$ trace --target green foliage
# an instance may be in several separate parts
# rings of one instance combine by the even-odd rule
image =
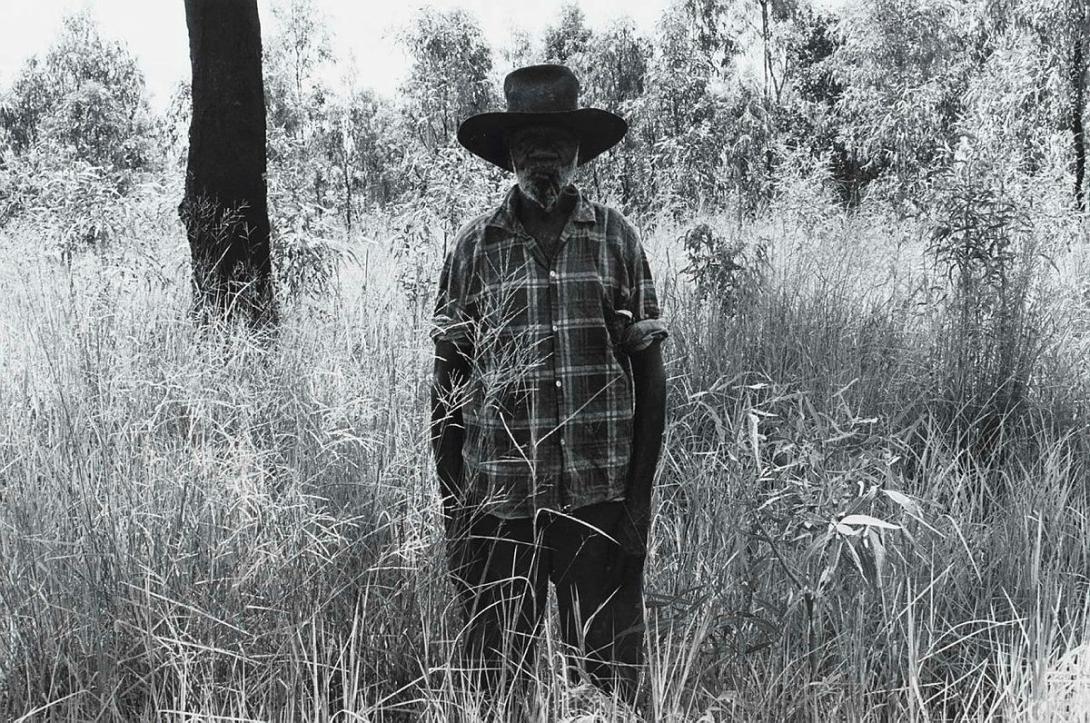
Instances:
[[[39,128],[40,144],[71,149],[75,155],[93,165],[101,167],[137,168],[146,164],[146,137],[123,138],[128,120],[128,112],[109,89],[94,81],[87,81],[76,90],[64,96],[57,107],[45,117]]]
[[[645,92],[648,67],[654,49],[650,39],[639,34],[631,20],[618,20],[594,37],[594,41],[584,49],[577,65],[582,72],[580,76],[585,104],[623,111],[626,105],[638,102]]]
[[[69,261],[77,252],[89,249],[102,249],[119,237],[127,227],[127,207],[124,194],[117,184],[117,179],[104,169],[74,155],[57,156],[44,149],[34,149],[24,156],[7,179],[12,186],[7,214],[0,208],[0,219],[18,217],[36,231],[43,245],[52,249],[64,259]]]
[[[330,94],[320,76],[323,65],[331,56],[329,36],[312,0],[282,0],[273,7],[274,31],[269,41],[264,64],[267,116],[267,136],[270,196],[278,201],[269,208],[289,206],[291,215],[305,214],[326,207],[329,187],[328,169],[325,165],[311,163],[320,143],[319,130],[327,112]],[[307,218],[308,223],[317,219]]]
[[[674,19],[682,23],[689,29],[689,33],[695,44],[695,48],[701,57],[714,66],[725,67],[738,49],[737,40],[730,32],[726,22],[731,3],[723,0],[682,0],[670,4],[666,15],[673,15]]]
[[[131,203],[128,198],[135,190],[134,182],[127,175],[92,163],[80,155],[76,148],[39,142],[20,155],[10,154],[7,163],[0,165],[0,229],[8,224],[19,224],[34,231],[39,244],[69,261],[77,252],[90,249],[103,250],[129,228]]]
[[[179,82],[173,88],[165,111],[158,119],[158,134],[164,144],[164,171],[184,174],[187,161],[189,134],[192,110],[191,86],[189,82]]]
[[[648,91],[640,107],[636,110],[637,132],[646,148],[652,149],[650,176],[646,179],[657,191],[656,205],[675,208],[699,207],[717,199],[716,171],[723,138],[722,118],[716,112],[719,99],[710,92],[711,83],[717,76],[717,63],[703,48],[701,37],[694,32],[682,12],[668,12],[663,19],[653,58],[648,71]]]
[[[947,186],[938,201],[937,213],[941,220],[932,233],[930,250],[955,282],[955,289],[962,300],[972,303],[979,312],[991,311],[996,303],[1001,303],[1011,279],[1015,260],[1014,243],[1029,232],[1029,224],[1025,213],[999,190],[986,186],[976,177],[969,163],[951,175],[955,179],[952,186]]]
[[[333,98],[319,122],[315,139],[321,154],[320,159],[329,165],[330,196],[335,198],[334,204],[341,210],[347,229],[351,230],[358,206],[385,205],[392,200],[397,186],[396,167],[400,159],[394,144],[394,136],[399,128],[396,112],[367,91],[357,90],[343,97]],[[316,159],[312,158],[308,161],[313,165]]]

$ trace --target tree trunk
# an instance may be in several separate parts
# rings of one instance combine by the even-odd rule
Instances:
[[[771,71],[770,38],[770,33],[768,7],[768,0],[760,0],[760,4],[762,16],[762,33],[763,49],[764,71],[764,91],[766,99],[770,98],[769,87],[769,82]]]
[[[342,147],[340,156],[342,181],[344,185],[345,219],[348,233],[351,234],[353,218],[353,200],[351,170],[351,159],[347,150],[344,145],[344,141],[342,141]]]
[[[241,314],[256,325],[275,321],[276,313],[270,254],[270,225],[267,206],[266,167],[266,129],[260,25],[256,0],[184,0],[192,70],[192,105],[185,196],[179,209],[191,248],[195,310],[198,320],[237,318]]]
[[[1073,136],[1075,159],[1075,197],[1079,211],[1087,209],[1085,184],[1086,150],[1083,119],[1085,108],[1085,78],[1086,74],[1084,40],[1080,32],[1074,32],[1074,48],[1071,75],[1073,98],[1071,113],[1071,129]]]

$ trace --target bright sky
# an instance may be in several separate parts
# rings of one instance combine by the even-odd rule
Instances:
[[[137,57],[146,77],[154,106],[164,106],[176,81],[189,78],[189,59],[183,0],[0,0],[0,88],[9,85],[25,58],[45,52],[66,14],[87,7],[91,8],[105,37],[123,40]],[[335,58],[342,59],[355,58],[360,83],[392,96],[407,67],[407,60],[394,39],[397,31],[407,25],[415,11],[426,4],[441,9],[463,7],[476,17],[493,49],[505,46],[515,28],[535,34],[556,20],[562,2],[507,2],[492,0],[314,0],[328,19],[333,36]],[[645,32],[651,31],[668,0],[578,0],[591,28],[605,27],[612,19],[628,15]],[[271,26],[269,0],[259,0],[264,32]]]

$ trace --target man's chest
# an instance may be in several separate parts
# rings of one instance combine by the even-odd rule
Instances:
[[[556,237],[548,247],[532,237],[513,235],[492,239],[479,255],[475,265],[474,304],[482,324],[493,327],[500,323],[508,327],[522,325],[551,326],[563,320],[600,318],[614,306],[614,300],[623,282],[623,274],[619,259],[606,243],[593,234],[576,232]]]
[[[625,418],[631,402],[626,366],[617,353],[626,318],[620,304],[625,272],[622,261],[606,242],[591,233],[564,233],[551,259],[523,235],[495,237],[476,254],[471,314],[478,326],[474,341],[473,403],[467,406],[469,420],[503,434],[525,435],[528,440],[561,438],[548,435],[562,423],[578,418],[589,439],[601,441],[610,435],[609,420]]]

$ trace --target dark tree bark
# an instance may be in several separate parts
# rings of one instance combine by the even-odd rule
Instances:
[[[260,25],[256,0],[184,0],[192,70],[192,106],[185,196],[179,209],[190,242],[196,314],[203,321],[244,317],[255,325],[273,322],[276,316],[270,253],[270,225],[267,206],[266,167],[266,127]]]
[[[1071,129],[1073,136],[1075,159],[1075,198],[1080,211],[1085,211],[1087,207],[1085,182],[1086,148],[1083,119],[1085,110],[1085,86],[1086,70],[1084,40],[1081,32],[1075,32],[1073,40],[1074,46],[1071,73],[1073,97],[1071,112]],[[1083,27],[1080,23],[1079,28]]]

